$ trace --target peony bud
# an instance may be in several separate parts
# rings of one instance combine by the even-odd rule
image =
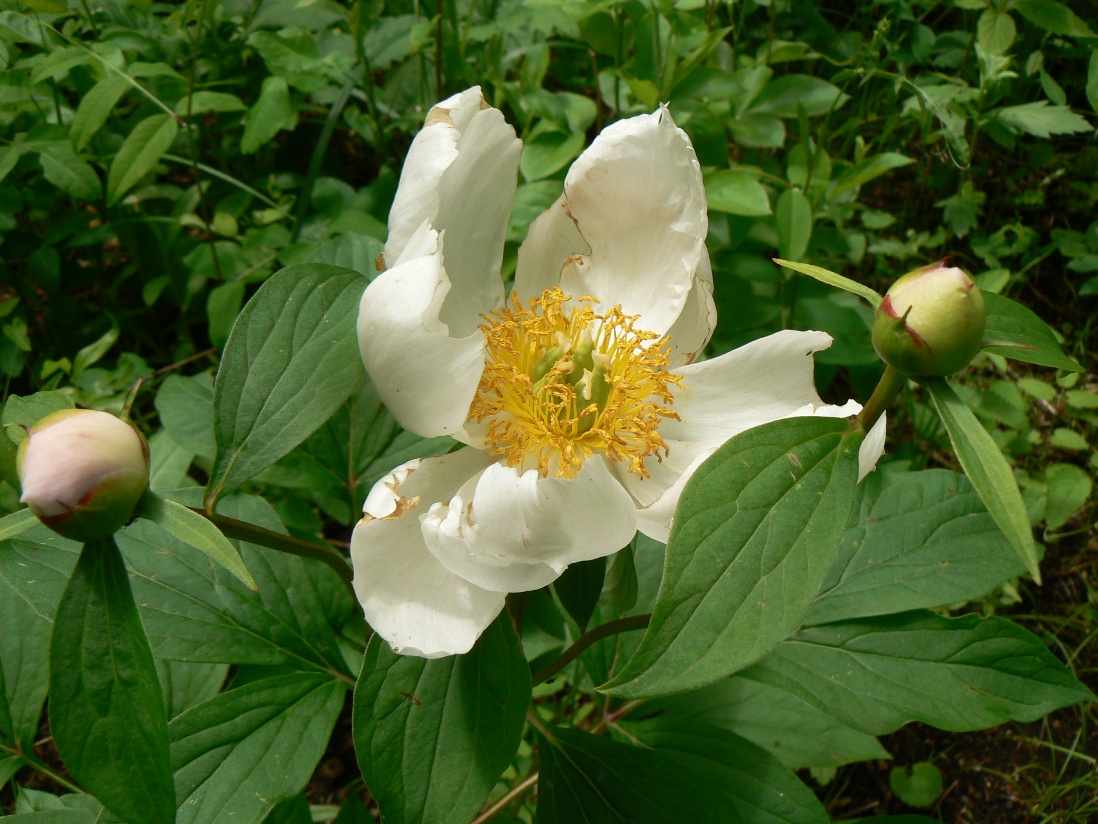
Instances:
[[[877,352],[886,363],[906,375],[926,377],[951,375],[968,365],[982,344],[985,322],[984,300],[977,285],[961,269],[945,266],[944,260],[906,274],[894,283],[878,308],[872,331],[872,341]]]
[[[28,429],[18,451],[17,468],[22,490],[22,499],[42,523],[64,536],[79,541],[97,540],[110,536],[128,522],[148,486],[149,470],[149,452],[144,437],[131,424],[105,412],[80,409],[67,409],[50,414]]]

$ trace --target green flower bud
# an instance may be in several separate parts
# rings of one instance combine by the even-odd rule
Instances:
[[[967,366],[982,345],[985,323],[984,299],[977,285],[961,269],[945,266],[946,259],[900,277],[891,287],[878,308],[872,331],[873,344],[880,357],[889,365],[906,375],[926,377],[951,375]]]
[[[17,470],[22,489],[22,499],[42,523],[64,536],[79,541],[97,540],[110,536],[127,523],[148,486],[149,470],[149,452],[144,436],[131,424],[105,412],[69,408],[47,416],[28,429],[17,453]]]

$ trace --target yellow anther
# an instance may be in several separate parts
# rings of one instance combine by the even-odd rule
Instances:
[[[681,386],[681,376],[668,372],[668,340],[634,326],[640,316],[626,315],[619,305],[602,314],[593,309],[594,298],[582,297],[567,311],[571,298],[555,287],[523,308],[512,294],[512,306],[485,316],[486,365],[468,418],[487,424],[488,453],[502,456],[509,465],[523,470],[536,467],[543,476],[574,477],[587,457],[600,453],[612,461],[627,461],[629,471],[646,478],[645,458],[654,455],[660,461],[669,449],[657,430],[662,420],[679,416],[668,409],[674,400],[670,386]]]

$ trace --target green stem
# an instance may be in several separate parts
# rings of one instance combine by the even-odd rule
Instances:
[[[352,585],[353,571],[343,556],[324,545],[293,537],[242,521],[199,508],[191,508],[196,512],[207,518],[227,537],[243,540],[290,554],[323,562],[335,571],[353,595],[354,591]]]
[[[906,387],[908,377],[891,366],[886,366],[885,370],[871,396],[858,416],[858,421],[866,432],[870,430],[899,393]]]
[[[18,746],[12,747],[0,745],[0,750],[7,751],[10,755],[23,761],[33,769],[74,793],[85,794],[84,790],[75,784],[61,776],[33,755],[22,752]]]
[[[646,628],[651,620],[650,613],[628,617],[608,622],[599,626],[582,636],[558,658],[539,672],[534,675],[532,681],[535,686],[548,680],[574,660],[586,649],[601,639],[617,633]]]

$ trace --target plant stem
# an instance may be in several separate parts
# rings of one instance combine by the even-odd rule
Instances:
[[[6,751],[12,756],[22,760],[33,769],[49,778],[58,784],[75,793],[85,794],[84,790],[70,781],[61,776],[32,754],[23,753],[18,746],[12,748],[5,745],[0,745],[0,750]]]
[[[899,393],[905,387],[908,377],[891,366],[886,366],[885,370],[871,396],[858,416],[858,420],[866,432],[870,430]]]
[[[200,508],[191,508],[206,518],[228,537],[247,541],[301,557],[318,560],[326,564],[336,572],[347,587],[354,594],[351,584],[353,576],[352,569],[341,555],[326,546],[287,535]]]
[[[599,626],[582,636],[557,659],[533,676],[533,686],[543,683],[552,677],[574,660],[586,649],[598,641],[613,634],[639,629],[647,628],[651,618],[650,613],[628,617],[608,622]]]
[[[483,824],[488,821],[509,804],[538,782],[539,773],[535,772],[513,788],[498,801],[471,822],[471,824]]]

